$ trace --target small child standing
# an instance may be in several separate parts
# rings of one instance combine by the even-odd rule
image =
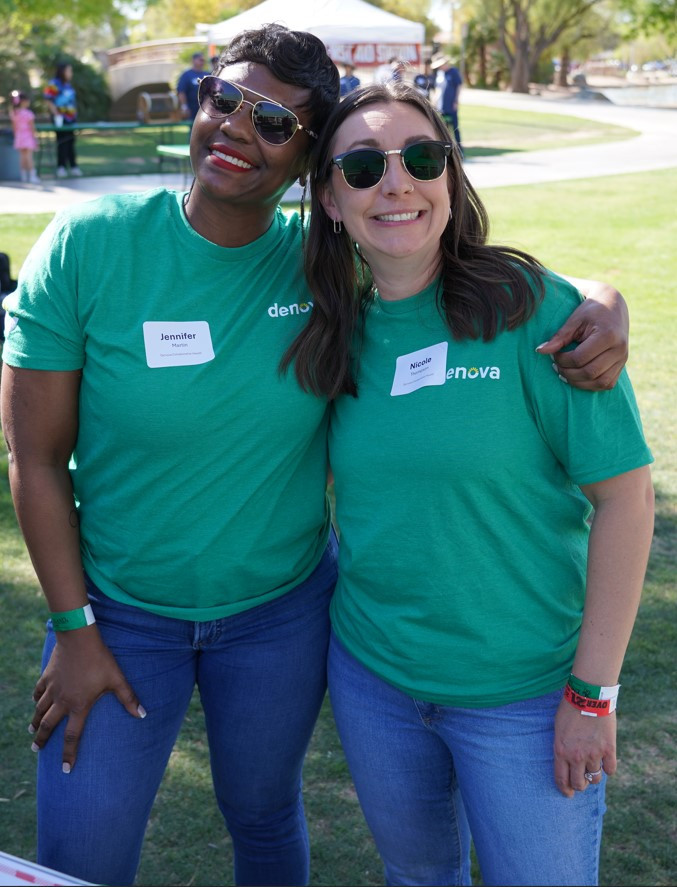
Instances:
[[[12,94],[12,108],[10,114],[14,135],[14,148],[19,151],[20,159],[21,181],[39,184],[40,180],[34,167],[33,152],[38,148],[35,126],[35,114],[30,108],[30,101],[26,94],[15,90]]]

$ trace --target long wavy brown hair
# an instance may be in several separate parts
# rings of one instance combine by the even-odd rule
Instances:
[[[345,230],[338,235],[318,196],[331,177],[334,136],[344,121],[353,113],[369,105],[404,103],[415,107],[430,121],[440,140],[453,143],[453,138],[438,113],[417,90],[398,82],[370,85],[353,91],[337,105],[323,128],[311,156],[311,217],[305,248],[305,270],[314,305],[307,325],[284,354],[280,370],[287,371],[292,363],[302,389],[333,399],[341,394],[357,395],[361,331],[373,297],[371,273],[364,258]],[[543,295],[543,266],[533,257],[518,249],[488,244],[489,222],[486,210],[464,172],[459,151],[455,144],[447,164],[452,214],[440,240],[438,306],[454,339],[481,338],[488,342],[504,329],[513,330],[530,318]]]

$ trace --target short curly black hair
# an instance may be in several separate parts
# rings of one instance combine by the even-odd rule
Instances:
[[[330,58],[322,41],[310,32],[292,30],[273,22],[256,29],[243,31],[237,34],[220,56],[219,65],[223,66],[243,62],[252,62],[265,65],[277,79],[282,82],[310,89],[310,96],[307,106],[311,120],[311,127],[316,131],[320,130],[339,99],[340,77],[337,67]]]

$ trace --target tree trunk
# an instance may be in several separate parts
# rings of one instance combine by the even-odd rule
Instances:
[[[517,44],[513,63],[511,67],[510,78],[510,92],[529,94],[529,80],[530,68],[529,64],[528,53],[522,45]]]
[[[479,56],[478,60],[479,66],[479,83],[482,88],[486,88],[487,82],[487,50],[486,45],[483,41],[479,47]]]
[[[511,66],[510,91],[518,93],[528,93],[530,76],[530,26],[527,12],[528,8],[524,9],[517,3],[513,3],[513,11],[515,24],[514,45],[514,54]]]
[[[570,65],[570,52],[568,47],[564,47],[562,50],[560,62],[560,67],[557,76],[556,82],[559,87],[568,87],[568,76]]]

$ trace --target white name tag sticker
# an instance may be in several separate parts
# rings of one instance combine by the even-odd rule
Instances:
[[[204,321],[180,322],[168,322],[148,321],[143,323],[143,331],[147,365],[151,368],[157,368],[201,364],[211,361],[215,357],[208,323]]]
[[[425,386],[444,385],[446,380],[446,366],[448,346],[448,342],[442,342],[435,345],[398,357],[390,396],[406,395]]]

